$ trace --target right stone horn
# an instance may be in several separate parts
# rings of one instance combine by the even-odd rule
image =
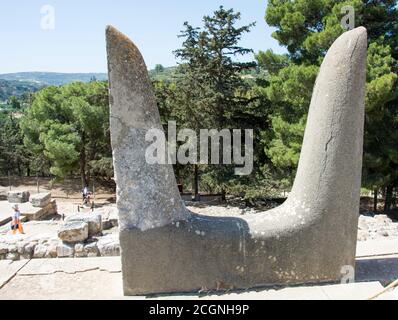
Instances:
[[[354,270],[361,181],[367,42],[366,28],[360,27],[342,34],[332,45],[323,62],[314,89],[297,174],[291,193],[284,204],[270,211],[239,217],[222,217],[197,215],[186,210],[178,194],[171,165],[152,166],[143,160],[145,130],[162,127],[144,61],[138,50],[129,39],[112,28],[108,29],[107,37],[111,102],[111,127],[117,188],[117,200],[120,222],[120,236],[124,290],[126,295],[196,291],[202,289],[238,288],[242,289],[261,286],[329,282],[338,282],[350,271]],[[126,118],[129,110],[137,117]],[[136,186],[140,186],[147,192],[138,192]],[[141,170],[134,170],[138,162]]]

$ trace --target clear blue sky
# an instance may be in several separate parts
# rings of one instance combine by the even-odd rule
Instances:
[[[267,1],[262,0],[138,0],[3,0],[0,3],[0,73],[7,73],[28,71],[75,72],[106,72],[106,58],[104,32],[106,25],[112,24],[133,39],[142,52],[149,68],[153,68],[158,63],[168,66],[177,64],[172,51],[180,47],[181,41],[177,36],[182,28],[184,21],[188,21],[195,26],[200,26],[203,15],[212,13],[220,5],[240,11],[242,15],[241,24],[257,21],[257,26],[242,40],[241,44],[256,51],[271,48],[278,52],[285,52],[271,36],[272,30],[264,21],[265,10]],[[43,16],[40,11],[43,5],[52,5],[55,10],[55,29],[50,31],[41,29],[41,23]]]

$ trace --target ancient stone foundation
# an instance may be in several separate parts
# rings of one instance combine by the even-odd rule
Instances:
[[[144,61],[139,51],[131,41],[112,27],[107,28],[107,44],[110,86],[112,146],[117,188],[117,202],[120,220],[120,237],[124,290],[126,295],[173,292],[196,291],[201,289],[246,288],[259,286],[330,282],[339,281],[354,263],[356,243],[361,175],[364,114],[365,71],[367,44],[366,30],[361,27],[345,33],[335,41],[324,60],[314,88],[298,170],[292,191],[287,201],[278,208],[262,213],[239,218],[199,216],[187,211],[181,200],[171,165],[148,165],[145,160],[145,150],[149,143],[145,141],[145,134],[149,129],[161,127],[159,114]]]

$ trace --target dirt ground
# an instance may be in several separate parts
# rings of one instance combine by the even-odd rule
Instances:
[[[34,177],[26,177],[22,178],[16,177],[11,177],[11,190],[15,191],[20,190],[27,190],[33,195],[39,192],[52,192],[52,198],[57,200],[57,203],[72,203],[77,204],[81,202],[81,192],[82,188],[80,179],[67,179],[61,182],[52,183],[50,178]],[[94,193],[94,197],[95,203],[102,204],[111,203],[115,203],[116,199],[115,192],[115,183],[94,181],[90,183],[89,190]],[[10,190],[10,185],[8,177],[0,177],[0,188]]]
[[[81,184],[80,179],[68,179],[61,183],[51,183],[50,178],[39,178],[39,191],[37,187],[37,180],[34,176],[33,178],[13,178],[11,181],[11,190],[28,190],[32,195],[38,192],[44,192],[51,191],[53,199],[57,201],[58,214],[45,219],[45,221],[29,222],[25,224],[25,231],[30,235],[50,234],[56,237],[56,232],[64,217],[79,213],[78,208],[82,201],[80,188]],[[363,241],[382,238],[398,238],[398,219],[381,214],[384,203],[381,200],[378,204],[379,214],[374,216],[373,209],[373,198],[369,197],[361,197],[358,240]],[[260,211],[265,211],[281,204],[274,201],[260,201],[256,207],[246,207],[245,202],[238,199],[233,199],[224,204],[215,204],[186,202],[188,209],[198,214],[221,216],[236,216],[256,214]],[[90,185],[90,191],[94,191],[95,212],[99,213],[103,216],[107,216],[116,209],[115,204],[116,197],[115,192],[115,186],[110,183],[95,183]],[[8,178],[0,178],[0,190],[9,190]],[[0,235],[9,233],[9,225],[0,227]],[[80,208],[80,213],[91,213],[90,208]],[[117,233],[117,228],[110,233]]]
[[[79,178],[71,179],[67,179],[62,182],[52,183],[50,178],[34,177],[26,177],[22,178],[16,177],[0,177],[0,188],[6,191],[10,190],[10,181],[11,183],[11,190],[28,190],[32,195],[41,192],[46,192],[51,191],[53,199],[56,199],[60,213],[76,210],[81,201],[81,181]],[[94,203],[99,207],[110,204],[114,204],[116,201],[115,186],[114,182],[95,181],[90,183],[90,191],[94,192]],[[373,210],[373,197],[361,197],[360,212],[365,213]],[[259,207],[252,210],[267,210],[279,204],[269,203],[267,206],[261,205]],[[237,207],[242,208],[242,203],[238,204],[233,201],[227,205],[222,207]],[[380,199],[377,206],[380,213],[382,212],[384,204],[384,200]],[[197,204],[198,211],[208,206]]]

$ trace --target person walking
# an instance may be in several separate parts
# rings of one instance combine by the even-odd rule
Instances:
[[[24,232],[20,218],[21,214],[19,210],[19,208],[17,204],[14,204],[12,208],[14,211],[11,217],[12,218],[11,225],[12,234],[16,234],[17,229],[21,234],[24,234]]]

